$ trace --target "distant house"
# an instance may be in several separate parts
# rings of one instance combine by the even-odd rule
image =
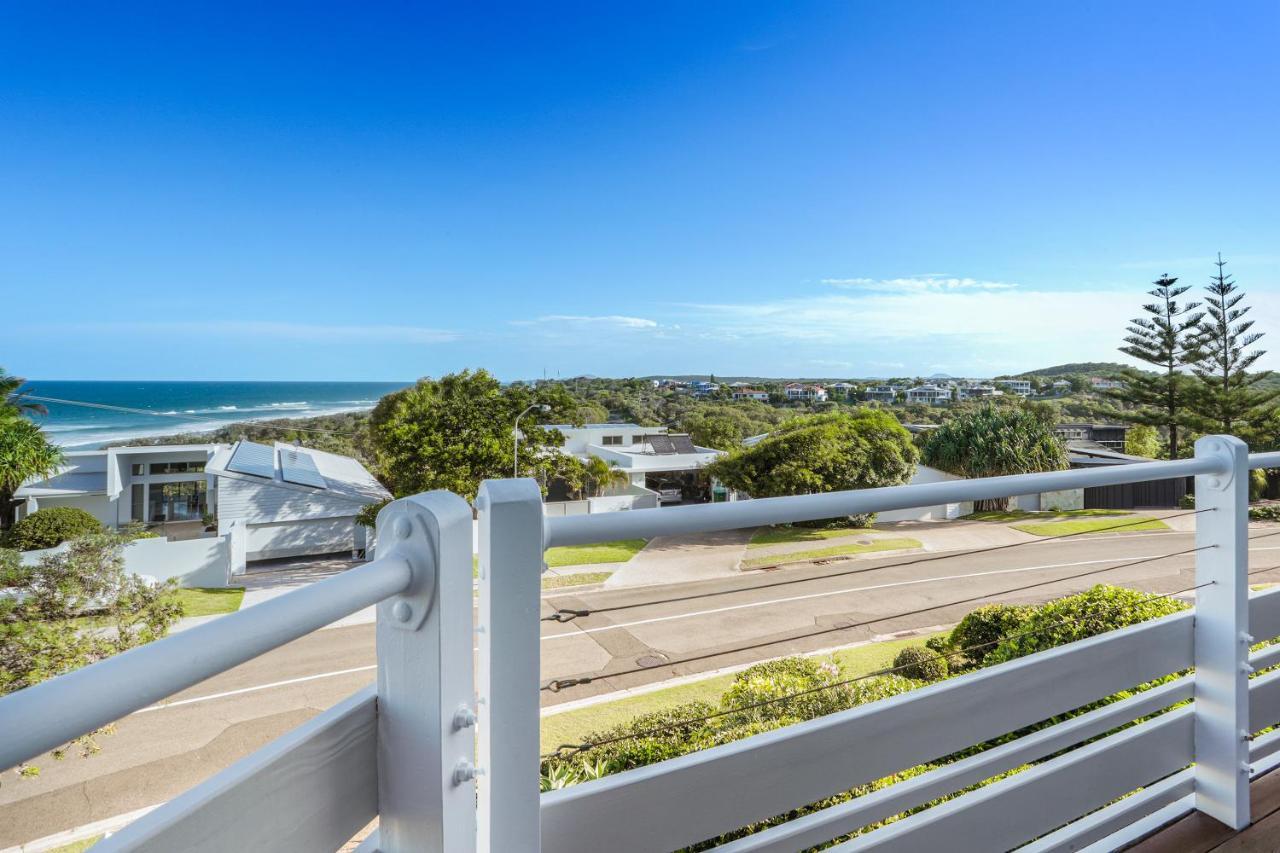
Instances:
[[[864,393],[865,400],[891,404],[897,401],[898,395],[905,390],[905,386],[893,385],[879,385],[868,388]]]
[[[356,459],[287,444],[264,445],[242,440],[234,445],[216,444],[122,447],[66,453],[66,465],[52,478],[27,482],[15,492],[18,519],[47,506],[74,506],[85,510],[112,529],[131,524],[163,524],[166,532],[183,530],[184,535],[201,536],[205,520],[215,516],[220,533],[238,520],[247,529],[246,557],[251,560],[349,551],[361,544],[363,531],[356,531],[355,516],[363,506],[392,497]]]
[[[1099,377],[1091,377],[1089,381],[1092,389],[1097,391],[1118,390],[1127,387],[1123,381],[1103,378]]]
[[[802,401],[817,402],[826,401],[828,397],[826,389],[820,385],[810,385],[798,383],[789,383],[784,389],[788,401]]]
[[[961,384],[956,388],[958,400],[982,399],[1000,396],[1002,392],[989,384]]]
[[[830,395],[843,399],[848,399],[852,393],[856,390],[856,386],[850,383],[844,382],[839,382],[832,385],[828,388]]]
[[[1071,382],[1067,380],[1058,380],[1052,383],[1052,393],[1056,395],[1063,395],[1071,392],[1073,386]]]
[[[942,405],[951,402],[953,394],[950,388],[930,384],[910,388],[905,392],[907,403],[921,403],[929,405]]]
[[[1058,424],[1054,433],[1065,442],[1090,442],[1109,450],[1121,453],[1125,451],[1128,426],[1120,424],[1102,424],[1078,422]]]
[[[755,400],[765,402],[769,401],[769,393],[763,390],[746,387],[742,387],[735,389],[732,393],[732,399],[737,400]]]
[[[994,384],[1011,393],[1024,397],[1030,397],[1033,393],[1033,389],[1031,381],[1027,380],[1013,379],[1003,379],[1001,380],[995,380]]]

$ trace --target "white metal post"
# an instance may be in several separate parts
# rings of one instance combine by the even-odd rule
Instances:
[[[395,501],[378,513],[379,557],[406,559],[414,577],[405,593],[382,601],[377,607],[378,770],[379,824],[377,849],[385,853],[467,853],[475,850],[475,776],[474,756],[472,588],[472,514],[468,503],[450,492],[436,491]]]
[[[1196,584],[1210,584],[1197,590],[1194,635],[1195,685],[1195,808],[1236,830],[1249,825],[1249,771],[1248,656],[1251,637],[1248,633],[1248,456],[1246,444],[1234,436],[1214,435],[1196,441],[1195,456],[1222,458],[1224,474],[1198,474],[1195,484],[1197,548]]]
[[[484,853],[537,853],[540,849],[539,743],[540,621],[541,574],[543,569],[543,513],[540,489],[533,479],[486,481],[481,487],[476,503],[479,513],[479,589],[478,660],[479,700],[478,761],[489,770],[479,783],[479,849]]]

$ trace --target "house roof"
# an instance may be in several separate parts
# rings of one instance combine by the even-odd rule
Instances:
[[[1108,465],[1127,464],[1154,461],[1150,458],[1125,453],[1113,450],[1097,442],[1088,440],[1073,439],[1066,442],[1066,446],[1070,464],[1074,467],[1094,467]]]
[[[219,448],[206,466],[206,472],[218,476],[269,484],[275,487],[310,493],[322,491],[337,498],[363,504],[391,498],[390,494],[360,462],[350,457],[278,442],[270,446],[242,440],[233,446]],[[248,468],[237,471],[232,461],[241,445],[250,445],[246,450],[257,450],[257,456],[265,459],[264,451],[270,454],[270,477],[264,467],[261,474],[247,473]],[[309,459],[324,486],[312,486],[286,479],[287,468],[303,456]]]
[[[24,485],[14,492],[14,497],[18,499],[96,494],[105,494],[107,486],[107,471],[85,471],[70,469],[49,478]]]

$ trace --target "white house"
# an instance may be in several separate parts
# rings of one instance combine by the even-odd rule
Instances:
[[[905,390],[905,386],[891,385],[879,385],[867,389],[864,394],[864,398],[869,401],[873,401],[891,404],[897,401],[899,394]]]
[[[790,401],[806,401],[819,402],[826,401],[828,396],[825,388],[820,385],[809,385],[798,383],[792,383],[785,386],[786,397]]]
[[[914,387],[906,390],[906,400],[910,403],[921,403],[931,405],[942,405],[950,402],[952,398],[952,389],[929,384]]]
[[[733,400],[755,400],[764,402],[768,402],[769,398],[768,392],[763,390],[746,387],[742,387],[735,389],[732,393]]]
[[[170,525],[183,522],[198,532],[204,519],[215,516],[220,535],[238,520],[246,530],[246,557],[250,560],[349,551],[361,544],[354,517],[363,506],[391,496],[359,462],[351,458],[287,444],[264,445],[242,440],[234,445],[218,444],[126,447],[66,453],[66,465],[53,477],[26,483],[15,492],[18,519],[45,506],[74,506],[85,510],[111,528],[134,523]]]
[[[658,504],[660,495],[664,495],[663,501],[679,499],[678,493],[691,494],[699,487],[697,471],[722,455],[722,451],[694,445],[688,435],[669,433],[666,427],[644,427],[630,423],[615,424],[559,425],[545,427],[560,431],[566,438],[561,450],[584,461],[593,455],[613,464],[628,475],[629,484],[626,488],[614,490],[608,497],[620,499],[629,496],[631,501],[616,500],[608,509],[653,507]]]
[[[831,385],[828,390],[833,395],[840,398],[848,398],[856,390],[856,386],[850,383],[844,382],[838,382]]]
[[[958,400],[979,399],[989,398],[1002,395],[1002,392],[988,384],[961,384],[956,388]]]
[[[994,384],[1001,387],[1008,392],[1024,397],[1030,397],[1033,393],[1032,383],[1028,380],[1014,379],[1002,379],[1000,380],[995,380]]]
[[[1090,382],[1092,389],[1100,391],[1111,390],[1118,390],[1126,387],[1123,381],[1107,379],[1098,377],[1091,377]]]

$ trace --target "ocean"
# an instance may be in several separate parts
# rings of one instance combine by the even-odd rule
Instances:
[[[371,409],[381,396],[411,384],[390,382],[81,381],[53,380],[29,380],[23,389],[32,395],[139,410],[126,412],[54,402],[43,402],[50,414],[35,417],[53,442],[67,448],[89,449],[130,439],[179,433],[208,431],[237,422],[283,418],[297,418]]]

